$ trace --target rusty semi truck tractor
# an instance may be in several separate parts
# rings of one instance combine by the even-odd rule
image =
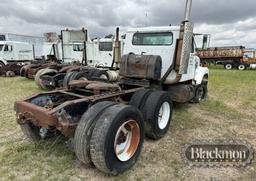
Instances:
[[[67,84],[67,88],[35,95],[29,98],[15,102],[15,109],[18,122],[25,135],[34,140],[39,140],[54,132],[59,132],[68,138],[74,139],[74,150],[77,157],[80,161],[86,164],[93,164],[98,169],[105,173],[116,174],[123,172],[130,168],[136,161],[141,151],[145,134],[149,138],[157,140],[165,136],[169,129],[172,118],[173,101],[180,102],[199,102],[206,98],[207,94],[207,86],[209,70],[200,66],[200,59],[194,54],[192,37],[193,37],[193,26],[189,19],[192,0],[187,0],[185,18],[180,27],[158,27],[136,28],[127,31],[123,51],[125,55],[121,57],[121,61],[114,61],[120,68],[119,72],[121,79],[115,83],[107,83],[98,81],[80,80],[73,80]]]
[[[171,121],[172,113],[172,102],[170,96],[166,91],[156,90],[157,84],[152,83],[159,80],[160,74],[159,69],[161,66],[161,56],[142,56],[142,70],[131,78],[129,77],[130,73],[121,68],[127,64],[127,57],[123,57],[120,67],[121,67],[120,73],[124,77],[119,83],[106,83],[97,81],[79,80],[74,80],[69,83],[68,88],[34,95],[34,96],[15,102],[15,108],[17,121],[25,135],[35,142],[55,133],[60,133],[66,137],[74,139],[74,150],[79,160],[86,164],[92,163],[100,170],[106,173],[115,174],[121,173],[131,167],[137,159],[141,151],[145,134],[152,139],[160,139],[167,133]],[[128,68],[135,67],[135,60]]]

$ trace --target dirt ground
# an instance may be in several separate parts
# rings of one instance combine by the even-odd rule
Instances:
[[[20,77],[12,78],[0,78],[0,176],[0,180],[72,180],[76,181],[81,180],[158,180],[207,180],[211,181],[240,180],[255,180],[256,176],[256,162],[254,158],[252,165],[245,168],[190,168],[185,165],[181,155],[183,146],[195,140],[200,140],[204,139],[211,140],[222,139],[226,140],[233,139],[241,139],[247,141],[256,149],[256,72],[250,70],[241,72],[236,70],[228,71],[221,69],[211,69],[211,73],[209,83],[209,99],[201,104],[176,104],[170,129],[167,135],[162,139],[158,141],[153,141],[146,139],[142,152],[136,164],[128,171],[115,177],[104,174],[92,167],[85,166],[78,161],[72,151],[65,144],[65,139],[60,137],[34,144],[29,141],[22,133],[19,127],[16,123],[15,116],[13,109],[14,101],[41,91],[36,86],[34,82]]]

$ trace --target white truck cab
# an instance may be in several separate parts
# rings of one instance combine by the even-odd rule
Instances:
[[[8,63],[23,62],[34,60],[34,54],[33,45],[27,43],[11,41],[0,41],[0,63],[2,66],[8,64]]]
[[[159,55],[162,59],[162,63],[161,78],[165,76],[170,66],[174,64],[175,60],[175,52],[177,41],[180,35],[180,26],[162,26],[160,27],[153,27],[137,28],[133,28],[127,31],[124,42],[125,46],[123,52],[125,54],[133,53],[137,55]],[[201,84],[204,76],[209,74],[208,68],[202,67],[200,65],[200,59],[195,55],[193,46],[191,44],[191,51],[189,59],[186,73],[183,73],[179,81],[180,82],[185,82],[191,80],[196,84]],[[175,80],[178,75],[174,69],[173,69],[167,77],[166,81],[170,81]]]
[[[92,66],[111,67],[113,60],[114,43],[114,39],[112,38],[96,38],[98,39],[94,39],[92,43],[89,45],[87,45],[87,50],[89,54],[91,56],[88,56],[88,65]],[[89,53],[90,51],[93,53]]]

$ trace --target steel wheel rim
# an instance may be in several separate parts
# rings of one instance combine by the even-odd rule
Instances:
[[[140,140],[140,131],[139,126],[135,120],[129,120],[121,125],[116,133],[115,137],[114,148],[115,153],[118,159],[123,162],[127,161],[136,153]]]
[[[239,65],[238,69],[239,67],[239,70],[244,70],[245,68],[245,66],[243,65]]]
[[[226,69],[230,70],[231,68],[232,70],[232,65],[231,64],[227,64],[226,67]]]
[[[161,106],[158,114],[158,124],[159,128],[163,130],[164,129],[165,129],[168,124],[170,117],[170,106],[168,102],[164,102]]]

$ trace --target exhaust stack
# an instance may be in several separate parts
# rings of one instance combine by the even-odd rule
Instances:
[[[192,4],[192,0],[186,0],[186,4],[185,15],[185,21],[190,21],[191,12]]]
[[[180,51],[178,51],[180,54],[180,56],[176,56],[180,58],[181,59],[177,61],[180,62],[179,71],[178,73],[181,74],[187,74],[187,71],[190,57],[190,53],[192,53],[192,48],[193,30],[193,23],[190,22],[191,11],[192,5],[192,0],[186,0],[185,18],[183,22],[182,23],[180,32],[181,38],[180,42],[182,45],[182,47]]]
[[[119,27],[117,27],[116,30],[116,36],[114,44],[114,52],[113,61],[115,64],[117,69],[119,67],[121,56],[121,44],[119,32]]]
[[[176,50],[175,57],[175,65],[174,69],[176,72],[176,78],[173,80],[166,80],[166,77],[168,77],[170,72],[167,72],[168,74],[167,76],[165,76],[164,84],[173,84],[178,83],[181,79],[183,74],[187,74],[188,70],[189,61],[190,57],[190,53],[192,53],[192,49],[193,29],[193,23],[190,22],[191,16],[192,0],[186,0],[185,15],[184,19],[181,24],[180,26],[180,30],[179,37],[177,40]]]

